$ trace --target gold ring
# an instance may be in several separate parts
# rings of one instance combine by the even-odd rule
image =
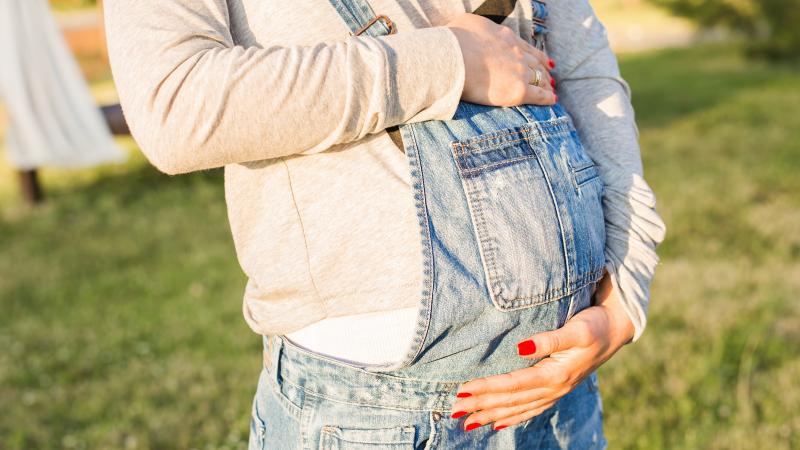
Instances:
[[[540,86],[542,79],[542,73],[539,69],[535,69],[535,76],[534,80],[530,84],[535,86],[540,87]]]

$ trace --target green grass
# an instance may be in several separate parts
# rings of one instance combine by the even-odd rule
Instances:
[[[654,285],[649,327],[641,341],[621,352],[600,371],[607,417],[606,430],[613,448],[772,449],[800,448],[800,314],[800,186],[800,80],[798,67],[753,64],[728,47],[717,46],[626,56],[621,61],[623,73],[633,87],[647,179],[658,195],[658,208],[668,225],[668,238],[659,251],[662,259]]]
[[[247,437],[250,406],[260,365],[260,342],[241,318],[241,297],[245,280],[238,266],[228,230],[220,170],[173,177],[156,173],[134,149],[126,165],[73,172],[46,170],[43,175],[49,199],[45,206],[31,210],[18,200],[6,166],[0,179],[0,392],[0,449],[64,448],[197,449],[242,448]],[[800,289],[800,79],[797,67],[755,65],[740,58],[734,48],[719,46],[628,55],[621,59],[623,73],[633,87],[648,180],[658,195],[659,209],[669,228],[654,286],[648,330],[638,343],[626,347],[600,371],[608,439],[613,449],[787,449],[800,447],[800,307],[796,299]]]

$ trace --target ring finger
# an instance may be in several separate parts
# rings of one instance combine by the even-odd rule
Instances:
[[[539,60],[531,55],[526,53],[525,56],[525,62],[531,70],[531,77],[528,81],[528,83],[543,89],[552,91],[554,83],[548,69],[541,65]],[[534,85],[535,75],[537,69],[541,75],[539,85]]]

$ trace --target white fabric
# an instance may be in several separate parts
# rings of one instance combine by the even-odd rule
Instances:
[[[55,21],[44,0],[0,0],[0,100],[8,110],[9,126],[7,137],[8,157],[13,165],[20,169],[29,169],[46,166],[69,167],[87,166],[107,162],[123,161],[126,155],[116,146],[99,110],[93,99],[75,61],[66,45]]]
[[[294,332],[285,335],[291,342],[310,351],[335,359],[357,365],[374,364],[386,364],[403,360],[411,344],[418,315],[418,307],[412,307],[374,313],[358,314],[324,319]]]

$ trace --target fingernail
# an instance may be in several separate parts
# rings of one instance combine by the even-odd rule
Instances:
[[[555,64],[554,60],[550,59],[548,60],[548,64],[551,69],[555,68]]]
[[[553,88],[555,88],[556,84],[555,79],[551,78],[551,82],[550,83]]]
[[[479,423],[471,423],[465,426],[465,431],[470,431],[477,428],[481,426],[481,424]]]
[[[520,356],[527,356],[532,354],[536,352],[536,348],[535,343],[531,340],[526,340],[518,344],[518,352]],[[557,101],[557,95],[556,98]]]
[[[451,418],[456,419],[462,417],[467,414],[467,413],[463,411],[459,411],[457,412],[456,412],[451,415]]]
[[[471,393],[465,392],[461,392],[463,393],[458,393],[457,396],[459,398],[464,398],[471,397],[472,395]]]
[[[498,431],[503,429],[507,427],[507,425],[499,425],[494,428],[495,431]]]
[[[554,94],[556,104],[558,101],[558,95],[556,95]]]

